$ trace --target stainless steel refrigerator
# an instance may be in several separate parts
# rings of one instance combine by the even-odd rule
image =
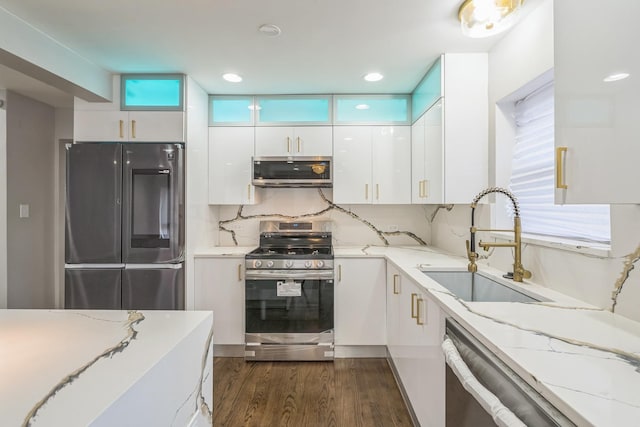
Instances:
[[[65,248],[65,309],[184,309],[184,146],[180,144],[138,143],[77,143],[67,145]]]

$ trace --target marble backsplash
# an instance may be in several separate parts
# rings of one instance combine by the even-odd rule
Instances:
[[[328,220],[333,222],[333,238],[335,246],[388,245],[427,245],[431,238],[429,216],[431,211],[427,207],[415,205],[337,205],[332,202],[332,189],[322,189],[284,188],[280,189],[266,188],[259,189],[261,201],[258,205],[232,206],[219,206],[219,246],[250,246],[258,244],[259,234],[259,221],[264,220]]]

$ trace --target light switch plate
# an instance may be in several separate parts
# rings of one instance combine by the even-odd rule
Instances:
[[[29,212],[30,208],[29,204],[20,204],[19,207],[19,218],[29,218],[30,213]]]

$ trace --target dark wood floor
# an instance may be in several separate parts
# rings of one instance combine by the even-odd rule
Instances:
[[[241,358],[214,358],[214,427],[301,427],[305,426],[316,427],[334,426],[339,427],[371,427],[412,426],[409,414],[399,392],[391,371],[385,359],[337,359],[333,362],[246,362]]]

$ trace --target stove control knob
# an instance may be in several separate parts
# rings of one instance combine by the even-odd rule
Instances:
[[[324,266],[324,262],[322,260],[318,260],[317,262],[317,266],[318,268],[322,268]]]
[[[285,265],[285,267],[289,268],[292,267],[293,263],[293,261],[291,260],[286,260]]]
[[[269,268],[273,267],[274,263],[275,262],[271,260],[267,262],[267,268]]]
[[[261,267],[262,263],[262,261],[261,260],[257,260],[254,262],[254,266],[257,268]]]
[[[312,266],[312,262],[309,260],[305,261],[305,264],[304,264],[306,268],[310,268]]]

